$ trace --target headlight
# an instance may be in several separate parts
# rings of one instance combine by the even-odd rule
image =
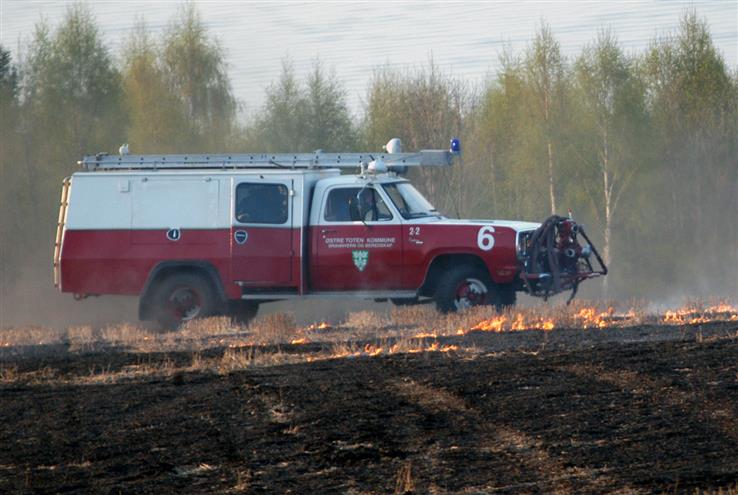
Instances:
[[[527,257],[528,242],[534,231],[524,231],[516,233],[516,251],[518,259],[523,259]]]

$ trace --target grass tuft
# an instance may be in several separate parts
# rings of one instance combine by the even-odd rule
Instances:
[[[293,313],[275,313],[268,314],[258,318],[250,325],[249,329],[255,342],[262,344],[271,344],[288,342],[297,337],[298,330],[296,320]]]

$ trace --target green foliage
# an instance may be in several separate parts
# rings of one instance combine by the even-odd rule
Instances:
[[[559,44],[554,38],[550,27],[543,22],[527,52],[524,66],[530,104],[526,106],[532,117],[530,123],[539,143],[535,147],[545,159],[543,160],[548,181],[548,192],[551,214],[556,213],[557,182],[567,176],[558,170],[559,152],[561,147],[563,124],[567,117],[566,78],[565,67]]]
[[[61,26],[52,33],[46,24],[39,24],[32,44],[26,69],[24,85],[26,90],[24,111],[28,112],[35,132],[47,136],[42,145],[42,151],[48,159],[53,155],[56,161],[67,159],[69,164],[76,157],[94,150],[108,149],[109,145],[119,140],[126,123],[125,114],[122,110],[122,91],[119,73],[114,66],[108,49],[102,42],[90,10],[82,4],[75,4],[69,8]]]
[[[291,62],[286,58],[282,63],[282,70],[279,81],[266,89],[266,102],[260,114],[257,118],[254,132],[258,136],[257,142],[266,152],[275,152],[291,150],[300,151],[309,151],[306,146],[303,122],[301,120],[306,113],[304,107],[305,103],[302,92]]]
[[[658,178],[653,185],[658,200],[666,211],[661,222],[655,223],[654,228],[665,240],[679,239],[679,250],[673,253],[673,244],[664,242],[684,282],[705,279],[703,290],[713,283],[706,280],[724,277],[724,265],[717,263],[706,266],[690,262],[688,257],[698,252],[720,252],[722,260],[735,266],[737,250],[722,248],[738,235],[738,227],[735,220],[724,222],[726,211],[735,214],[737,152],[735,82],[731,80],[722,57],[713,46],[708,26],[691,10],[684,14],[678,31],[674,35],[655,41],[643,58],[642,67],[649,97],[648,108],[653,120],[653,147],[659,159],[653,166]]]
[[[279,80],[268,88],[266,94],[266,102],[249,131],[252,137],[250,146],[269,152],[308,152],[320,149],[327,151],[344,151],[354,149],[356,145],[356,133],[346,101],[345,91],[333,71],[327,72],[319,61],[315,61],[304,85],[300,84],[290,61],[286,58],[282,63],[282,70]]]
[[[539,218],[548,212],[545,201],[531,202],[528,198],[532,196],[544,199],[547,195],[546,183],[540,179],[545,176],[544,163],[541,153],[541,129],[534,111],[529,108],[532,104],[531,92],[524,66],[521,61],[509,52],[503,52],[500,61],[501,68],[495,80],[489,82],[482,95],[480,104],[472,119],[476,122],[475,131],[466,147],[468,151],[467,161],[475,157],[481,168],[475,175],[483,179],[484,187],[488,191],[495,215],[499,217],[526,218]]]
[[[17,68],[12,63],[10,52],[0,44],[0,118],[7,118],[6,112],[17,104],[18,90],[19,92]]]
[[[171,89],[181,100],[185,108],[186,116],[191,124],[195,126],[196,138],[188,147],[188,151],[207,149],[222,149],[233,131],[234,121],[237,108],[236,101],[232,94],[231,85],[227,75],[225,60],[222,50],[216,40],[209,37],[194,4],[185,4],[171,23],[164,37],[161,58],[164,75]]]
[[[21,222],[12,206],[19,202],[21,190],[17,187],[13,177],[15,171],[14,162],[19,153],[20,143],[17,131],[19,100],[19,81],[17,68],[13,62],[9,51],[0,44],[0,277],[5,278],[13,278],[17,273],[17,266],[4,260],[15,260],[22,256],[23,248],[20,244],[10,242],[7,240],[16,238],[20,228]],[[0,292],[4,288],[0,284]]]
[[[19,116],[14,128],[22,143],[12,162],[15,167],[14,184],[19,191],[16,213],[25,219],[14,239],[27,245],[43,246],[46,252],[53,234],[52,221],[56,216],[60,178],[74,170],[76,161],[82,154],[113,149],[123,136],[127,120],[124,110],[120,74],[113,64],[112,57],[100,38],[97,27],[89,9],[80,3],[69,7],[59,26],[54,31],[44,22],[38,25],[23,68],[23,93]],[[27,225],[49,226],[45,228],[28,229]]]
[[[17,68],[12,62],[11,56],[10,52],[0,45],[0,166],[0,170],[4,173],[7,162],[12,154],[11,151],[16,141],[16,132],[13,132],[17,124],[19,102],[18,98],[19,94],[19,81]]]
[[[351,116],[346,103],[346,93],[333,70],[328,73],[319,61],[316,61],[307,78],[303,109],[305,113],[304,121],[307,125],[307,147],[313,150],[322,148],[326,151],[339,151],[353,149],[356,145],[356,137]]]
[[[431,59],[428,66],[405,72],[395,71],[386,67],[376,71],[369,88],[364,127],[364,139],[369,149],[380,149],[391,138],[400,137],[405,151],[443,147],[448,144],[451,137],[462,135],[464,116],[469,104],[463,83],[442,73]],[[463,170],[455,171],[422,169],[410,171],[409,176],[424,193],[439,207],[456,216],[466,210],[459,194]]]
[[[645,88],[633,69],[634,62],[626,58],[613,35],[608,31],[601,31],[595,43],[585,48],[575,65],[575,99],[580,106],[577,120],[577,151],[580,158],[577,162],[578,180],[574,190],[583,189],[591,202],[592,211],[604,231],[602,250],[603,258],[608,265],[612,265],[612,231],[623,196],[631,185],[635,176],[650,163],[647,153],[648,145],[648,124],[645,106]],[[609,278],[605,278],[605,285],[607,289]]]
[[[167,81],[157,47],[149,35],[143,22],[139,22],[129,38],[124,52],[123,85],[130,121],[127,136],[130,148],[135,153],[176,153],[188,149],[196,139],[196,131],[187,115],[184,103]]]

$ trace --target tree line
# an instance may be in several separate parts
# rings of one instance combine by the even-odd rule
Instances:
[[[280,77],[267,88],[264,105],[244,119],[227,73],[225,55],[191,4],[182,6],[161,35],[155,37],[141,20],[127,38],[117,62],[104,41],[89,8],[81,4],[71,6],[57,27],[40,22],[19,60],[13,61],[8,50],[0,45],[0,248],[4,285],[10,288],[23,265],[50,263],[61,179],[74,171],[81,155],[104,150],[113,153],[125,141],[135,153],[379,150],[390,137],[401,137],[405,150],[445,147],[450,137],[460,137],[464,148],[461,165],[450,170],[412,170],[411,179],[447,216],[538,220],[570,210],[585,224],[612,270],[606,282],[590,291],[591,295],[624,298],[722,294],[735,297],[738,259],[738,76],[714,47],[707,23],[693,9],[684,12],[675,33],[653,40],[642,53],[626,54],[612,31],[602,29],[576,57],[565,58],[551,28],[543,21],[525,51],[505,50],[500,56],[499,70],[480,86],[442,72],[432,60],[415,69],[376,68],[370,78],[360,116],[351,112],[343,85],[335,71],[316,60],[307,74],[297,74],[289,60],[284,60]]]

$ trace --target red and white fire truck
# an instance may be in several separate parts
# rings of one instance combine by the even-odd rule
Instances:
[[[412,166],[450,166],[459,152],[459,141],[454,139],[450,150],[425,150],[414,153],[401,153],[399,140],[393,138],[382,153],[354,153],[166,155],[92,155],[79,162],[82,170],[64,180],[54,256],[54,280],[59,289],[80,298],[104,294],[139,295],[139,318],[157,320],[167,328],[193,318],[226,313],[243,322],[254,316],[260,303],[293,298],[351,297],[393,301],[398,304],[434,302],[440,311],[453,311],[480,304],[514,305],[517,290],[544,297],[575,287],[584,279],[606,273],[606,269],[594,270],[589,260],[592,248],[577,241],[581,228],[568,218],[553,217],[543,224],[495,220],[454,220],[442,216],[400,172]],[[341,174],[341,168],[354,168],[354,175]]]

